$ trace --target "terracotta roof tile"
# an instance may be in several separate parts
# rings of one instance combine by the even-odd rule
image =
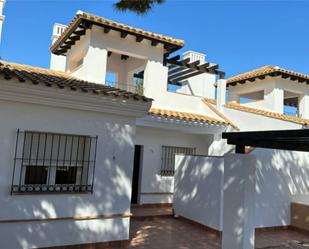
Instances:
[[[88,92],[96,94],[100,94],[109,96],[148,102],[153,100],[137,94],[100,84],[93,83],[81,80],[69,74],[64,72],[25,65],[0,61],[0,74],[4,75],[4,79],[9,80],[14,77],[18,79],[21,82],[29,81],[35,84],[42,84],[49,87],[56,86],[60,88],[67,88],[73,90],[80,90],[83,92]]]
[[[309,119],[304,119],[287,115],[264,110],[245,106],[238,103],[230,102],[229,102],[225,104],[225,107],[237,110],[251,113],[264,116],[281,120],[289,122],[291,122],[304,125],[309,125]]]
[[[144,36],[150,39],[154,39],[160,42],[171,44],[176,46],[180,48],[184,46],[184,41],[160,34],[155,33],[147,31],[137,28],[123,24],[98,16],[89,13],[83,12],[79,12],[81,13],[77,13],[63,33],[51,47],[51,51],[54,52],[60,47],[67,38],[67,36],[75,30],[81,21],[87,21],[93,24],[101,26],[106,26],[112,29],[129,32],[129,33]]]
[[[293,71],[284,69],[277,66],[266,66],[241,74],[232,77],[227,80],[227,86],[234,86],[237,84],[245,83],[247,80],[252,82],[259,78],[263,79],[266,76],[275,77],[280,76],[284,78],[290,78],[293,80],[297,80],[300,82],[305,82],[309,85],[309,76],[305,74],[303,74]]]
[[[155,108],[151,108],[149,111],[149,115],[162,117],[179,119],[189,121],[200,122],[207,123],[215,125],[228,125],[228,123],[224,121],[221,121],[217,119],[204,115],[197,114],[191,113],[183,112],[168,110],[159,109]]]
[[[247,112],[272,118],[274,118],[279,119],[284,121],[296,123],[304,125],[309,125],[309,119],[304,119],[287,115],[283,114],[281,114],[265,110],[249,107],[243,105],[238,103],[232,102],[227,102],[224,106],[227,108],[233,109],[245,112]],[[204,104],[208,103],[213,105],[217,103],[218,102],[214,99],[208,99],[207,98],[203,99]]]

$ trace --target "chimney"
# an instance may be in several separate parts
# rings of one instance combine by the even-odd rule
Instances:
[[[3,8],[4,10],[6,0],[0,0],[0,42],[1,44],[1,39],[2,29],[3,23],[5,19],[5,16],[3,14]]]
[[[52,53],[51,56],[50,65],[50,69],[58,70],[61,71],[65,71],[66,69],[66,56],[60,55],[56,55]],[[61,24],[55,23],[53,27],[53,31],[51,39],[52,40],[52,44],[59,38],[66,28],[68,26]]]
[[[193,51],[187,51],[183,53],[183,58],[185,59],[190,58],[190,62],[198,61],[199,60],[201,64],[205,62],[206,55],[204,54]]]
[[[198,75],[194,76],[191,77],[186,80],[181,88],[176,91],[182,93],[205,98],[215,98],[215,89],[214,84],[216,81],[216,75],[207,73],[203,73]],[[199,61],[200,65],[205,63],[206,54],[205,56],[205,54],[193,51],[187,51],[183,53],[183,59],[185,59],[189,58],[191,63],[192,62]]]

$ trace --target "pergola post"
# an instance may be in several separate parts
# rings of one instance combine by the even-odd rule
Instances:
[[[256,177],[255,173],[256,167],[256,159],[254,155],[240,154],[234,154],[224,156],[224,169],[223,216],[222,224],[223,226],[222,245],[222,249],[254,249],[255,239],[255,195]]]

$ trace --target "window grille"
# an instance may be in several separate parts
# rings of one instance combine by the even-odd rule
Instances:
[[[169,146],[162,146],[162,156],[161,171],[161,175],[168,176],[173,176],[175,172],[175,155],[178,154],[189,155],[193,155],[196,153],[196,149],[194,148],[181,147]]]
[[[66,134],[31,131],[22,131],[18,130],[16,141],[11,193],[39,193],[44,192],[48,193],[67,192],[75,192],[79,193],[84,192],[93,192],[93,184],[95,169],[97,142],[98,136],[94,137],[81,135]]]

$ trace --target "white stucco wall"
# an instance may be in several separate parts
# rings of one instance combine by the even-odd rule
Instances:
[[[264,90],[264,99],[248,103],[244,103],[244,105],[257,108],[269,110],[274,112],[283,113],[284,111],[284,106],[283,102],[284,96],[284,91],[291,92],[299,96],[299,112],[302,118],[309,118],[309,107],[308,103],[309,95],[309,89],[308,85],[304,84],[288,79],[284,79],[280,77],[266,77],[265,79],[261,80],[258,79],[253,82],[248,82],[248,81],[244,84],[239,84],[235,86],[229,86],[229,100],[239,102],[239,95],[245,94],[262,90]]]
[[[277,150],[260,149],[256,149],[251,153],[257,157],[256,182],[256,189],[257,193],[256,198],[256,227],[266,227],[288,225],[290,224],[290,209],[291,195],[308,194],[308,182],[307,184],[309,166],[308,159],[309,153]],[[224,113],[233,123],[239,127],[241,131],[272,130],[295,129],[301,129],[302,125],[277,119],[270,118],[263,116],[231,109],[224,107],[223,109]]]
[[[299,203],[309,205],[309,194],[297,194],[292,196],[292,200],[290,200],[294,203]]]
[[[179,154],[176,159],[177,170],[175,174],[175,189],[173,205],[176,216],[179,215],[217,230],[221,230],[222,225],[221,222],[223,199],[223,182],[224,164],[223,157],[184,156]]]
[[[109,58],[107,55],[107,51],[109,51],[130,56],[136,58],[156,62],[162,64],[163,60],[163,45],[159,44],[156,46],[152,46],[149,40],[144,40],[141,42],[136,42],[136,36],[129,35],[125,38],[120,38],[119,32],[111,30],[108,34],[104,33],[102,28],[94,25],[91,30],[87,30],[86,34],[70,49],[67,55],[67,70],[71,61],[78,57],[84,58],[83,64],[79,69],[74,71],[73,73],[76,77],[93,82],[104,84],[105,79],[105,75]],[[121,65],[118,70],[121,71]]]
[[[215,89],[216,75],[214,74],[203,73],[203,74],[198,75],[190,78],[183,82],[183,84],[180,89],[177,90],[177,92],[195,96],[198,96],[206,98],[214,99],[215,97]]]
[[[309,185],[308,181],[309,175],[309,153],[277,150],[256,149],[251,153],[257,157],[256,182],[256,227],[266,227],[288,225],[290,224],[290,204],[293,200],[294,195],[309,195]]]
[[[169,193],[173,193],[174,189],[174,176],[161,176],[160,171],[161,167],[162,145],[196,148],[196,153],[200,155],[208,155],[208,147],[212,140],[212,135],[195,135],[161,129],[142,127],[138,126],[136,129],[136,139],[135,144],[142,145],[143,147],[143,157],[140,175],[141,173],[140,192],[140,204],[149,203],[172,203],[172,195]]]
[[[268,130],[272,130],[277,129],[275,130],[292,129],[298,129],[302,128],[302,125],[295,123],[273,118],[271,118],[261,115],[245,112],[237,110],[230,108],[223,107],[223,112],[241,131],[245,131]]]
[[[135,117],[106,114],[98,111],[82,110],[69,105],[69,98],[72,94],[80,100],[79,104],[90,107],[84,100],[85,95],[77,92],[71,94],[70,90],[48,88],[44,86],[21,85],[17,83],[21,87],[16,89],[11,93],[1,85],[0,104],[0,114],[2,118],[0,124],[0,166],[1,170],[0,179],[0,238],[3,248],[10,249],[43,247],[60,245],[99,242],[114,240],[125,240],[129,238],[129,218],[94,219],[78,221],[72,219],[55,221],[18,222],[18,220],[71,217],[78,216],[84,217],[126,213],[130,212],[131,185],[135,127]],[[18,128],[22,130],[29,130],[98,136],[96,170],[93,194],[62,194],[10,195],[16,134]],[[60,107],[49,105],[47,99],[42,97],[51,92],[58,92],[57,96],[66,100],[69,107],[64,104]],[[37,96],[25,97],[33,87],[36,91],[43,90]],[[5,220],[12,220],[17,221],[8,225]],[[60,104],[60,100],[54,99],[54,105]],[[31,104],[30,101],[41,102],[41,104]],[[17,94],[21,91],[17,101]],[[98,98],[92,95],[93,100]],[[29,102],[22,100],[27,98]],[[12,81],[9,85],[14,85]]]
[[[244,84],[239,84],[235,86],[231,86],[228,88],[229,92],[229,100],[239,102],[239,95],[246,94],[258,91],[264,90],[264,99],[262,100],[252,102],[244,105],[269,110],[274,112],[283,113],[283,90],[277,86],[276,82],[276,78],[268,77],[263,80],[257,80],[253,82],[247,82]]]
[[[255,202],[256,170],[256,159],[254,155],[242,154],[224,155],[224,174],[223,193],[222,228],[222,249],[255,249]]]

